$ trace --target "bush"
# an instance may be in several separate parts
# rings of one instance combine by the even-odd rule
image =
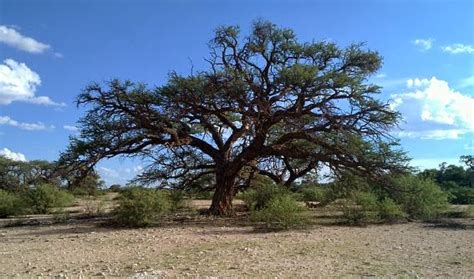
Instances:
[[[272,184],[265,184],[251,189],[250,189],[242,193],[241,197],[242,199],[249,209],[254,210],[260,210],[266,207],[271,200],[278,197],[283,196],[287,196],[291,194],[287,189],[281,186]]]
[[[181,190],[170,190],[168,196],[169,194],[169,200],[171,204],[171,210],[175,211],[176,210],[182,209],[186,207],[187,207],[187,202],[185,192]]]
[[[290,195],[279,195],[274,197],[266,203],[264,207],[259,210],[253,210],[251,216],[252,220],[256,222],[264,222],[267,228],[276,229],[284,229],[299,228],[308,225],[310,220],[308,215],[304,208]]]
[[[25,199],[30,209],[31,213],[37,214],[41,214],[50,213],[53,208],[63,208],[67,206],[71,205],[74,200],[73,195],[53,185],[47,184],[43,184],[29,190],[25,195]]]
[[[161,216],[170,210],[170,202],[165,192],[154,189],[147,189],[139,187],[133,187],[123,191],[118,200],[118,206],[114,210],[115,219],[119,225],[131,227],[138,227],[147,226],[155,222]]]
[[[394,185],[395,187],[391,194],[392,199],[398,204],[400,205],[404,212],[406,212],[410,218],[427,220],[439,217],[448,207],[447,196],[434,181],[413,176],[408,175],[406,176],[402,176],[394,179]]]
[[[458,186],[453,188],[448,191],[450,195],[450,202],[454,204],[474,204],[474,188],[464,187]]]
[[[0,189],[0,218],[4,218],[9,216],[13,216],[22,214],[24,211],[24,201],[17,195],[13,193],[3,190]]]
[[[327,203],[328,201],[328,192],[326,188],[312,186],[310,187],[306,187],[301,190],[301,200],[305,202],[319,202],[323,204]]]
[[[406,213],[402,210],[401,206],[397,204],[390,198],[385,198],[380,202],[378,206],[379,210],[378,214],[379,214],[380,219],[386,222],[392,222],[390,223],[401,221],[405,219],[406,217]]]
[[[379,215],[378,212],[378,205],[377,196],[373,193],[369,192],[355,191],[349,195],[341,205],[341,209],[343,213],[343,216],[348,224],[360,224],[366,222],[370,222],[378,220]]]

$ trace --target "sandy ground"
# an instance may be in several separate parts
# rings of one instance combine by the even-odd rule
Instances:
[[[71,224],[56,224],[0,228],[0,277],[20,277],[55,276],[72,278],[89,277],[124,277],[147,278],[180,277],[273,277],[284,278],[307,277],[441,277],[474,278],[474,227],[441,226],[423,223],[412,223],[392,225],[374,225],[366,227],[328,226],[319,225],[303,231],[275,232],[262,232],[239,220],[196,216],[181,218],[154,228],[136,229],[120,229],[101,226],[100,220],[78,220]]]

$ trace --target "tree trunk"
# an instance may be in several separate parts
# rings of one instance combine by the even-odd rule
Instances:
[[[232,201],[234,196],[234,185],[236,177],[235,176],[230,176],[218,171],[216,174],[216,187],[211,206],[209,210],[211,215],[226,216],[232,215],[233,213]]]

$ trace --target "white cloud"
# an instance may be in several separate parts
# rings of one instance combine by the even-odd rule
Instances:
[[[462,135],[470,132],[474,132],[474,98],[450,88],[446,81],[433,77],[430,79],[408,79],[407,86],[410,92],[392,95],[393,100],[391,107],[400,111],[406,122],[406,126],[405,131],[398,133],[399,136],[406,137],[419,137],[423,139],[457,139]]]
[[[108,178],[119,178],[119,173],[116,171],[112,169],[105,167],[100,167],[99,170],[100,175],[107,179]]]
[[[381,79],[387,77],[387,74],[383,73],[381,73],[377,75],[374,77]]]
[[[64,129],[74,133],[76,133],[80,130],[75,126],[69,125],[64,125],[63,127]]]
[[[469,132],[468,130],[462,129],[449,129],[445,130],[441,129],[433,129],[435,130],[415,131],[401,131],[394,134],[399,137],[410,138],[430,139],[433,140],[454,139],[458,139],[463,135]]]
[[[29,123],[25,123],[19,122],[13,119],[8,116],[0,116],[0,125],[5,125],[18,128],[20,129],[32,131],[39,130],[44,130],[53,129],[56,128],[52,125],[48,126],[42,123],[43,122]]]
[[[2,148],[4,149],[0,149],[0,156],[1,156],[14,161],[19,161],[26,162],[27,160],[24,154],[18,152],[14,152],[10,150],[7,148]]]
[[[447,52],[453,54],[470,53],[468,54],[474,53],[474,46],[472,45],[466,45],[458,43],[456,44],[454,44],[442,47],[441,49],[445,52]]]
[[[57,58],[63,58],[64,57],[62,53],[56,52],[55,51],[54,56]]]
[[[11,47],[17,48],[17,49],[31,53],[42,53],[51,47],[47,44],[41,43],[30,37],[25,36],[21,34],[16,30],[8,27],[4,25],[0,25],[0,43],[3,43]]]
[[[434,41],[434,39],[430,38],[426,39],[417,39],[413,41],[412,42],[412,43],[420,48],[420,50],[426,51],[427,50],[431,49]]]
[[[55,106],[67,106],[63,103],[58,103],[45,96],[35,96],[36,89],[41,83],[40,75],[33,71],[24,63],[19,63],[12,59],[5,59],[4,64],[0,64],[0,105],[7,105],[15,101],[21,101],[35,104]]]

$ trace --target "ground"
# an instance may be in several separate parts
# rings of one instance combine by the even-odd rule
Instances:
[[[186,277],[276,277],[280,278],[309,277],[339,277],[343,276],[360,277],[457,277],[474,278],[474,237],[472,225],[434,224],[415,222],[391,225],[372,225],[365,227],[320,224],[305,230],[280,232],[272,232],[257,230],[240,218],[216,218],[189,214],[175,217],[172,222],[166,222],[156,227],[140,229],[121,229],[104,226],[101,219],[77,219],[64,223],[39,222],[35,225],[0,227],[0,277],[19,277],[46,276],[79,277],[78,275],[103,277],[128,276],[139,278]],[[208,201],[195,202],[195,206],[206,206]]]

